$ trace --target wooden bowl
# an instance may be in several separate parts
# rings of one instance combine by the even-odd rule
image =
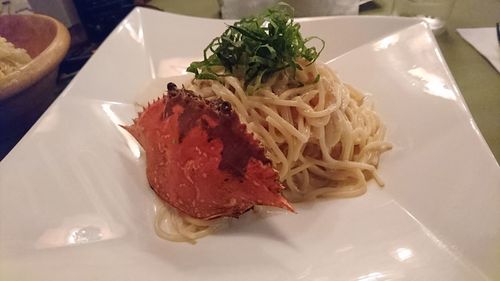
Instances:
[[[0,16],[0,35],[13,43],[16,47],[25,49],[30,55],[33,60],[18,71],[0,80],[0,159],[13,146],[41,115],[56,97],[55,91],[58,67],[68,50],[70,42],[70,36],[68,31],[62,23],[48,16],[35,14],[33,15],[12,15]]]

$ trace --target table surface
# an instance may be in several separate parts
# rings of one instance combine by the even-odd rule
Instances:
[[[448,27],[448,32],[442,36],[438,36],[437,40],[447,63],[476,122],[480,130],[498,162],[500,162],[500,75],[492,65],[470,45],[456,32],[456,28],[487,27],[493,27],[500,19],[500,0],[458,0],[450,17]]]
[[[447,32],[436,37],[438,44],[476,123],[498,162],[500,162],[500,75],[490,63],[483,57],[457,33],[456,28],[493,27],[500,19],[500,0],[456,0],[447,25]],[[219,17],[219,6],[217,0],[194,0],[174,1],[152,0],[149,4],[166,11],[200,17]],[[389,15],[391,11],[394,0],[376,0],[377,8],[361,12],[361,15]]]

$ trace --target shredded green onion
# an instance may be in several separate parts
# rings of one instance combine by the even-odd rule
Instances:
[[[205,48],[203,61],[192,62],[186,71],[194,73],[196,79],[206,79],[217,80],[222,76],[232,75],[245,80],[245,86],[255,88],[276,72],[285,71],[295,80],[295,71],[303,69],[297,61],[304,60],[310,64],[316,61],[324,47],[324,41],[317,37],[303,38],[300,32],[300,24],[293,21],[293,8],[285,4],[279,4],[257,16],[245,18],[229,26],[220,37],[214,38],[210,44]],[[319,52],[315,46],[308,47],[305,45],[315,38],[322,43]]]

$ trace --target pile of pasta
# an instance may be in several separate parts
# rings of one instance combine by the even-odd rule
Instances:
[[[32,60],[30,56],[25,49],[17,48],[11,43],[4,38],[0,36],[0,79],[1,79],[14,72],[19,70],[22,67],[27,64]]]

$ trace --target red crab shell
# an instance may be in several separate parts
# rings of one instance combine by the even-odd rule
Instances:
[[[246,129],[245,125],[241,124],[237,115],[231,108],[230,104],[221,100],[207,101],[184,89],[177,89],[175,84],[169,82],[168,93],[147,107],[134,121],[133,125],[123,127],[136,138],[146,152],[147,176],[149,183],[158,196],[180,211],[192,217],[202,219],[210,219],[223,216],[237,217],[256,205],[265,205],[283,208],[293,211],[292,206],[279,194],[283,187],[279,182],[277,172],[272,168],[270,160],[266,158],[262,146]]]

